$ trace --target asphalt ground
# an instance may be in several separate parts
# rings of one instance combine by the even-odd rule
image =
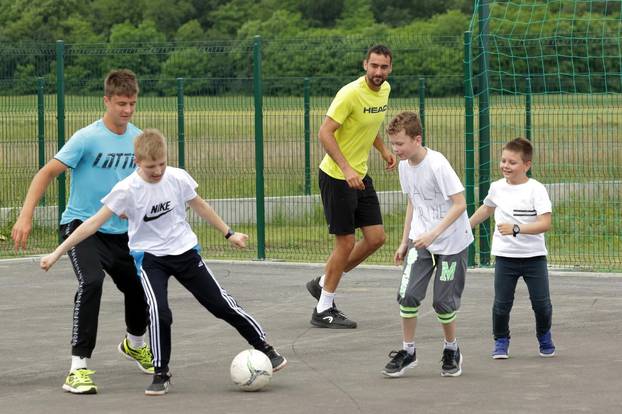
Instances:
[[[268,388],[252,393],[240,391],[229,379],[229,365],[235,354],[249,346],[231,327],[211,315],[172,278],[169,295],[173,316],[172,386],[167,396],[147,397],[143,391],[151,380],[115,350],[124,335],[122,296],[108,277],[105,283],[99,319],[98,343],[88,367],[97,371],[93,377],[100,391],[95,395],[73,395],[60,389],[70,365],[70,340],[73,297],[77,283],[67,260],[61,260],[49,274],[38,270],[38,258],[0,261],[0,361],[0,413],[8,413],[304,413],[592,413],[622,413],[622,321],[622,277],[618,274],[600,274],[551,272],[550,280],[554,313],[552,331],[558,354],[553,358],[539,358],[534,321],[525,284],[519,281],[511,322],[512,337],[509,360],[491,360],[492,343],[490,311],[493,295],[491,270],[470,270],[458,319],[458,340],[464,357],[463,376],[455,378],[440,377],[442,333],[431,306],[431,291],[421,308],[416,338],[419,365],[400,379],[385,379],[380,373],[391,350],[401,348],[400,320],[395,299],[401,272],[397,267],[363,266],[348,274],[341,282],[336,300],[341,310],[360,324],[355,330],[331,330],[312,327],[309,321],[315,302],[306,291],[304,283],[323,272],[320,265],[249,262],[207,262],[221,284],[264,326],[269,340],[289,361],[287,368],[275,374]]]

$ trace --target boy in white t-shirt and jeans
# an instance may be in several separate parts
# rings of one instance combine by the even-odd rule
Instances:
[[[543,357],[551,357],[555,355],[555,347],[551,338],[552,306],[550,298],[544,233],[550,229],[552,205],[545,187],[537,181],[528,177],[527,173],[531,166],[533,150],[531,143],[526,138],[517,138],[504,145],[499,166],[504,177],[491,184],[488,194],[483,203],[469,220],[473,228],[494,213],[496,226],[493,236],[491,253],[495,256],[495,295],[492,314],[495,345],[492,355],[493,359],[507,359],[510,339],[509,321],[517,282],[521,275],[527,286],[536,321],[536,333],[539,344],[539,354]]]
[[[181,169],[167,166],[167,149],[165,139],[157,129],[147,129],[135,139],[134,147],[137,170],[114,186],[110,193],[102,199],[103,206],[97,213],[82,224],[51,254],[41,259],[41,267],[46,271],[70,248],[93,233],[114,214],[128,219],[129,247],[137,269],[137,276],[143,285],[149,306],[150,318],[150,336],[155,372],[152,383],[144,393],[148,395],[162,395],[168,391],[170,376],[168,365],[170,359],[172,314],[168,305],[167,290],[168,280],[171,274],[198,299],[200,303],[215,316],[234,326],[250,345],[266,354],[271,361],[274,372],[286,366],[287,360],[265,341],[265,334],[261,327],[218,283],[199,254],[198,238],[186,220],[186,205],[217,229],[234,245],[241,248],[245,247],[249,236],[231,230],[206,201],[196,193],[197,184],[187,172]]]
[[[433,278],[433,306],[444,333],[444,345],[441,372],[441,376],[456,377],[461,375],[463,358],[456,339],[456,317],[465,283],[468,245],[474,240],[466,211],[466,203],[462,184],[447,159],[440,153],[423,146],[421,125],[417,114],[413,112],[401,112],[389,123],[387,131],[393,151],[400,159],[399,174],[402,191],[409,196],[402,239],[394,257],[396,264],[404,262],[404,269],[397,297],[402,324],[403,349],[389,353],[391,359],[381,372],[387,377],[398,377],[417,364],[415,341],[416,322],[420,305],[424,299],[429,281]]]

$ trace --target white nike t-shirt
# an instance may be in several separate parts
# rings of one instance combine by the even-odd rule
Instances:
[[[181,169],[168,166],[160,182],[156,183],[149,183],[140,177],[136,171],[115,185],[109,194],[102,199],[102,203],[112,210],[117,216],[126,215],[128,223],[129,248],[133,251],[147,252],[156,256],[177,255],[185,252],[197,245],[198,239],[186,219],[186,203],[198,196],[195,189],[199,186],[188,173]]]

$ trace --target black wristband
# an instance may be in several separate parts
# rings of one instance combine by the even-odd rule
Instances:
[[[231,236],[235,234],[235,233],[232,229],[228,229],[228,230],[224,237],[226,238],[224,239],[229,239]]]

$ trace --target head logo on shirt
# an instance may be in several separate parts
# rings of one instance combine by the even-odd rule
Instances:
[[[143,218],[143,222],[147,222],[155,220],[172,211],[175,207],[171,207],[171,200],[166,202],[157,204],[152,206],[149,215],[146,214]]]

